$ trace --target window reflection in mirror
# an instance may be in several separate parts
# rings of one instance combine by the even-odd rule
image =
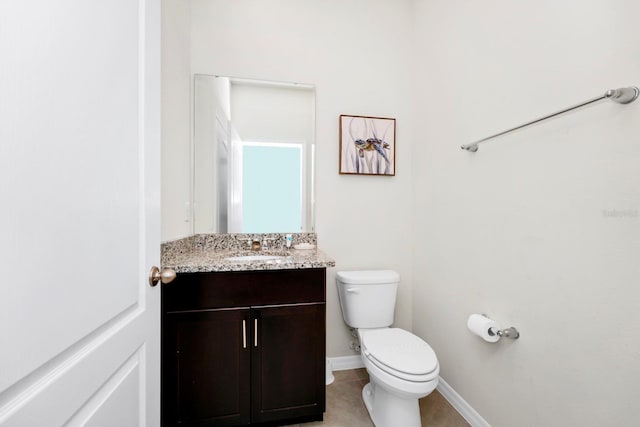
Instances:
[[[302,176],[303,144],[265,143],[245,142],[243,146],[243,204],[242,229],[244,233],[262,233],[274,230],[301,230],[304,217],[302,202],[303,198]]]
[[[196,75],[194,81],[194,233],[261,233],[313,231],[313,155],[315,127],[315,89],[309,85],[270,82],[205,75]]]

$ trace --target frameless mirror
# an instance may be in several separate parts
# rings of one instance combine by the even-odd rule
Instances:
[[[194,75],[194,124],[193,163],[194,233],[264,233],[309,232],[314,230],[314,186],[315,88],[310,85],[254,80],[208,75]]]

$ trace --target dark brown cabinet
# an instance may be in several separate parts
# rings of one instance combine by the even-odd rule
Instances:
[[[163,425],[181,425],[188,426],[213,425],[228,426],[249,424],[250,392],[249,384],[250,376],[250,352],[243,348],[242,327],[249,323],[249,308],[235,310],[219,310],[172,313],[167,314],[164,320],[162,389],[163,393]]]
[[[196,273],[180,274],[174,282],[162,286],[162,426],[206,426],[283,425],[306,421],[321,420],[325,404],[325,269],[242,272]]]

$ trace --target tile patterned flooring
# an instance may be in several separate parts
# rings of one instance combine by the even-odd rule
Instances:
[[[357,369],[342,371],[334,371],[335,381],[327,387],[327,393],[326,397],[327,409],[325,413],[323,422],[315,422],[293,425],[288,427],[314,427],[318,426],[335,427],[374,427],[362,400],[361,394],[362,388],[368,383],[368,376],[365,369]],[[428,396],[420,400],[420,409],[423,427],[468,427],[469,425],[459,413],[435,390]]]

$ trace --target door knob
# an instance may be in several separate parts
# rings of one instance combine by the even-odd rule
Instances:
[[[153,287],[157,285],[160,281],[165,284],[172,282],[176,277],[176,272],[171,268],[164,268],[161,272],[157,266],[152,266],[149,277],[149,284]]]

